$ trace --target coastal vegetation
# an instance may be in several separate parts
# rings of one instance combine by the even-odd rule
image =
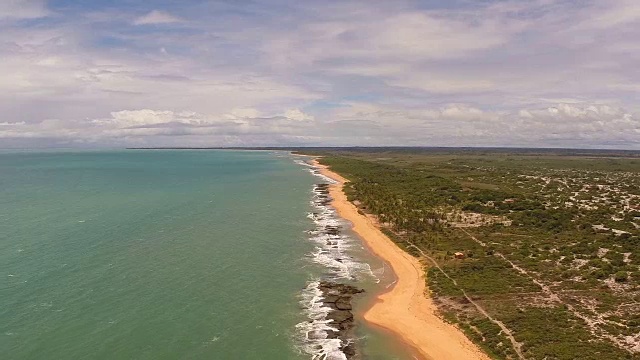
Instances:
[[[445,319],[456,324],[495,359],[640,359],[640,155],[634,154],[539,152],[358,149],[342,150],[322,150],[320,161],[349,180],[344,189],[349,199],[364,213],[372,215],[386,234],[402,248],[423,261],[431,294]]]

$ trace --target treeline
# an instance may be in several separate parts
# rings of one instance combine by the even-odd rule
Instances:
[[[448,179],[424,173],[366,161],[349,159],[338,157],[326,157],[322,161],[336,171],[346,176],[351,181],[345,189],[349,200],[358,202],[364,210],[378,216],[379,220],[398,232],[412,232],[421,233],[427,230],[439,228],[445,215],[441,207],[445,205],[454,205],[459,203],[460,185]]]
[[[541,199],[525,197],[522,193],[464,187],[458,182],[452,179],[433,174],[421,168],[400,167],[363,160],[334,156],[326,156],[321,161],[351,180],[345,190],[350,200],[357,201],[364,210],[378,216],[380,221],[389,225],[394,231],[419,233],[429,230],[440,229],[447,213],[454,209],[490,215],[502,215],[512,220],[514,226],[531,227],[556,232],[576,228],[572,221],[573,213],[564,209],[546,209]]]

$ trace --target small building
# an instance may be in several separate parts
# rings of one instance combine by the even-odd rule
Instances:
[[[454,255],[455,258],[458,259],[463,259],[465,258],[465,254],[462,252],[455,252]]]

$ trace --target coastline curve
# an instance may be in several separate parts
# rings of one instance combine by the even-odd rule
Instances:
[[[375,302],[363,315],[365,321],[382,328],[396,335],[403,343],[412,348],[425,359],[472,359],[489,360],[490,358],[465,336],[461,330],[437,316],[437,309],[431,298],[425,295],[426,287],[424,269],[418,260],[401,249],[380,231],[372,217],[359,213],[356,206],[348,201],[343,189],[346,179],[313,159],[312,164],[325,176],[336,181],[328,188],[332,199],[331,204],[335,209],[339,216],[351,222],[353,231],[359,236],[372,253],[387,262],[396,275],[397,280],[394,285],[378,295]]]

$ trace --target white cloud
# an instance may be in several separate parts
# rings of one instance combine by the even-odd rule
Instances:
[[[134,127],[169,123],[175,121],[176,115],[173,111],[159,111],[147,109],[142,110],[126,110],[114,112],[111,113],[112,118],[107,120],[98,120],[97,123],[102,124],[112,124],[118,127]]]
[[[615,0],[617,1],[605,2],[596,2],[590,10],[590,17],[579,25],[582,28],[595,28],[600,29],[607,28],[640,22],[640,3],[636,0]]]
[[[200,146],[243,145],[404,145],[441,146],[543,146],[572,147],[587,144],[591,147],[620,147],[622,143],[628,148],[640,149],[640,116],[610,105],[587,105],[560,104],[545,108],[524,108],[511,111],[487,111],[465,104],[453,104],[438,108],[423,107],[410,110],[363,103],[354,103],[347,107],[337,109],[325,119],[313,119],[298,109],[284,110],[284,116],[247,117],[252,111],[236,110],[237,117],[181,111],[143,109],[112,112],[110,118],[69,122],[53,119],[34,124],[14,124],[0,127],[0,139],[48,139],[63,144],[79,140],[84,143],[118,143],[129,146],[143,144],[153,146],[183,146],[196,144]]]
[[[487,111],[463,104],[452,104],[439,109],[425,108],[409,110],[405,109],[355,104],[336,113],[337,117],[348,121],[338,121],[340,133],[365,134],[371,139],[372,144],[388,145],[465,146],[531,146],[535,147],[554,146],[575,147],[587,144],[591,147],[619,147],[622,143],[631,148],[640,149],[640,115],[627,112],[623,109],[608,105],[588,105],[559,104],[546,108],[524,108],[511,111]],[[323,128],[324,133],[331,132],[328,128]]]
[[[44,0],[2,0],[0,3],[0,20],[5,19],[29,19],[40,18],[48,16],[52,13],[47,8]]]
[[[159,10],[154,10],[142,16],[135,19],[133,23],[136,25],[164,24],[181,22],[182,20],[179,18],[174,16],[167,12]]]
[[[444,119],[461,120],[469,121],[478,120],[487,120],[486,113],[481,110],[476,108],[463,105],[449,105],[441,110],[440,114]]]
[[[489,12],[478,15],[455,16],[444,14],[435,14],[415,12],[390,13],[382,9],[378,11],[371,8],[353,11],[353,17],[349,18],[342,14],[340,19],[332,19],[330,15],[324,20],[303,24],[297,31],[292,32],[287,29],[280,33],[276,33],[265,43],[264,48],[274,63],[282,67],[317,65],[326,62],[333,71],[357,73],[365,75],[392,75],[401,72],[410,72],[416,64],[424,61],[457,58],[469,55],[481,50],[487,50],[504,44],[518,32],[524,29],[526,23],[522,21],[495,18]]]
[[[445,94],[450,94],[476,92],[483,92],[493,90],[497,86],[489,79],[469,79],[459,78],[455,75],[447,74],[417,74],[410,76],[406,71],[395,75],[387,81],[388,85],[424,90],[429,92]]]
[[[225,118],[230,119],[256,118],[260,117],[260,113],[257,109],[253,108],[234,108],[236,109],[232,109],[230,113],[224,115]]]
[[[25,122],[8,122],[4,121],[6,122],[0,122],[0,126],[16,126],[25,125]]]
[[[552,0],[481,2],[455,2],[445,9],[412,2],[386,2],[374,7],[363,1],[304,2],[281,8],[259,1],[237,13],[232,5],[209,2],[180,10],[181,19],[159,8],[138,18],[129,17],[130,8],[88,14],[85,7],[67,6],[64,11],[48,10],[44,1],[0,1],[0,128],[2,139],[40,139],[98,144],[251,145],[263,144],[418,145],[522,145],[551,146],[563,141],[572,146],[600,146],[639,147],[637,92],[640,76],[636,70],[640,57],[637,5],[634,1],[601,2],[590,0],[578,7],[573,1]],[[166,26],[146,30],[129,26],[178,22],[189,22],[189,28]],[[55,14],[54,21],[15,21]],[[30,141],[12,143],[32,146]]]
[[[289,119],[297,121],[313,121],[314,117],[310,115],[305,113],[298,109],[289,109],[285,112],[284,116]]]

